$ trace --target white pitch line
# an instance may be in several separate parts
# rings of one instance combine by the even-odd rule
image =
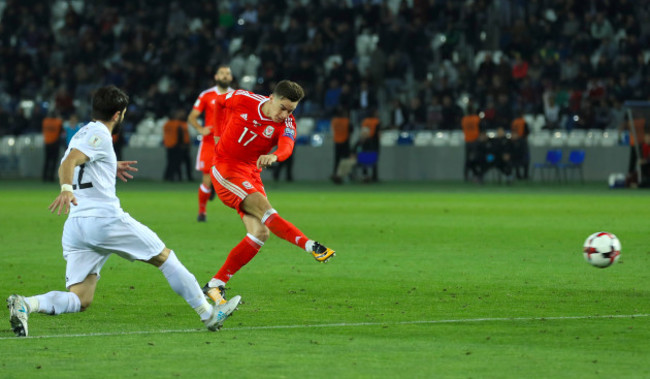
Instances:
[[[514,317],[492,318],[457,319],[435,320],[424,320],[393,322],[368,322],[295,325],[277,325],[261,326],[239,327],[227,327],[222,331],[241,331],[262,330],[324,328],[339,327],[374,326],[407,325],[430,324],[468,323],[512,321],[536,321],[559,320],[602,319],[635,318],[650,317],[650,314],[632,314],[630,315],[608,315],[574,316],[536,317]],[[191,333],[206,332],[205,329],[179,329],[177,330],[130,331],[128,332],[107,332],[75,334],[50,335],[23,337],[0,337],[0,340],[27,339],[64,338],[115,336],[154,334],[187,333]]]

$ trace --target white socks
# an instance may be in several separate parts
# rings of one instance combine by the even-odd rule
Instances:
[[[308,252],[312,252],[313,250],[315,241],[311,240],[308,240],[305,244],[305,251]]]
[[[186,300],[186,301],[200,316],[202,321],[210,317],[213,308],[206,299],[196,279],[184,266],[178,259],[172,250],[167,259],[159,268],[175,292]]]
[[[189,305],[199,314],[202,320],[208,319],[212,312],[213,307],[206,300],[196,279],[182,264],[178,259],[173,251],[171,251],[169,257],[159,268],[167,280],[174,291],[186,300]],[[25,298],[30,312],[35,312],[46,313],[52,315],[57,315],[65,313],[73,313],[81,311],[81,303],[79,298],[74,292],[52,291],[48,293]]]
[[[31,312],[35,312],[46,313],[52,315],[58,315],[64,313],[73,313],[81,311],[81,305],[79,297],[74,292],[52,291],[44,294],[26,298]]]
[[[213,278],[209,281],[208,286],[208,287],[212,288],[216,288],[222,286],[226,287],[225,286],[225,283],[219,279]]]

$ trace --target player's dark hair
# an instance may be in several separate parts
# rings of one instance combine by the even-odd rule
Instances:
[[[92,99],[92,118],[96,120],[105,121],[109,121],[115,113],[123,111],[128,106],[129,99],[128,95],[117,87],[112,85],[100,88],[94,92]]]
[[[286,80],[281,80],[275,87],[273,91],[274,95],[281,98],[286,98],[293,102],[301,101],[305,94],[303,88],[297,83],[292,81]]]

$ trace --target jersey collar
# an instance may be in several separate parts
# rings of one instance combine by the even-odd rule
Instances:
[[[263,115],[262,108],[263,104],[269,101],[269,98],[266,98],[266,99],[260,102],[258,106],[258,112],[261,120],[266,121],[272,121],[272,119],[268,118]]]

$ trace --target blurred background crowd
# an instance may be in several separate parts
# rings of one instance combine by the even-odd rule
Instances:
[[[650,99],[649,40],[650,0],[331,0],[311,1],[289,0],[170,2],[153,0],[70,1],[0,0],[0,135],[40,132],[44,116],[55,111],[64,121],[74,116],[81,121],[88,120],[90,92],[96,87],[113,83],[131,95],[127,134],[145,117],[168,117],[180,108],[189,111],[196,96],[211,84],[217,63],[230,63],[236,82],[233,86],[267,94],[276,81],[286,78],[302,83],[308,93],[296,114],[328,119],[343,108],[359,120],[378,108],[382,127],[404,130],[460,130],[463,114],[477,112],[487,127],[506,126],[521,113],[544,114],[544,129],[616,128],[622,119],[621,102],[631,99]]]

